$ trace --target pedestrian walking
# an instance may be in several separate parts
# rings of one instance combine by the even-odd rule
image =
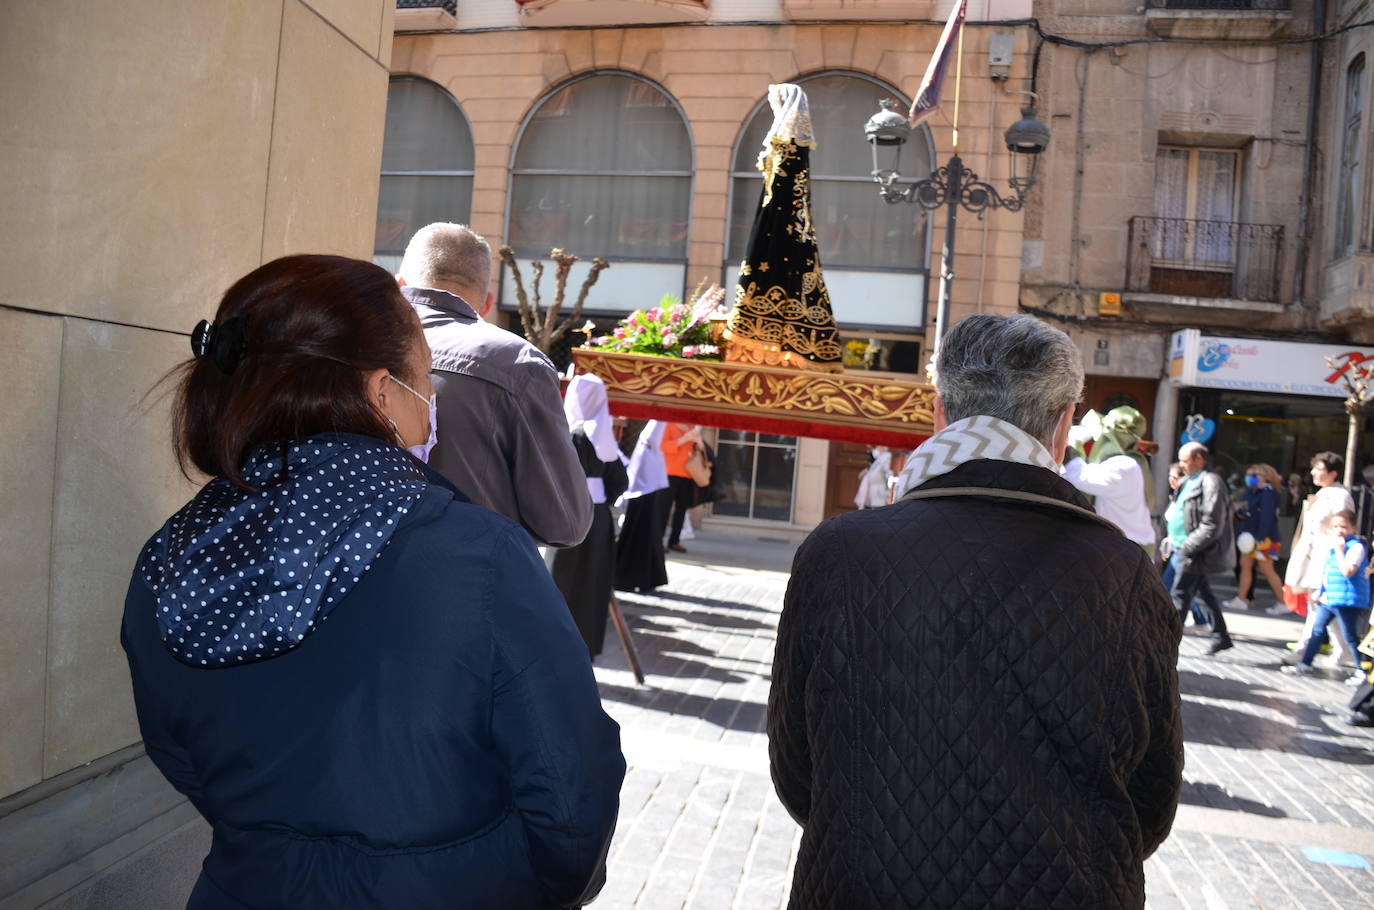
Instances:
[[[1145,902],[1143,863],[1170,830],[1181,788],[1183,749],[1176,664],[1180,625],[1147,552],[1098,515],[1058,472],[1084,379],[1081,356],[1065,333],[1027,315],[975,315],[953,326],[939,345],[935,375],[935,433],[907,459],[912,487],[891,507],[850,512],[821,524],[797,551],[780,619],[767,716],[771,769],[778,796],[802,828],[789,907],[881,910],[897,907],[1141,908]]]
[[[668,536],[667,549],[677,552],[687,552],[680,542],[688,510],[693,506],[697,484],[688,471],[687,464],[696,447],[703,443],[700,427],[691,424],[672,422],[665,425],[661,442],[668,482],[668,497],[671,521],[665,511],[664,517],[667,526]],[[661,528],[659,535],[660,542],[663,536]]]
[[[613,429],[605,386],[601,378],[591,374],[578,374],[572,378],[566,391],[564,406],[574,445],[586,476],[586,484],[593,506],[592,526],[583,542],[577,546],[557,550],[552,557],[552,577],[564,597],[591,656],[598,656],[602,649],[615,573],[615,531],[610,504],[620,497],[628,485],[627,474]]]
[[[1356,681],[1364,681],[1359,662],[1360,628],[1370,604],[1369,556],[1367,546],[1358,538],[1356,513],[1350,509],[1334,514],[1328,521],[1333,543],[1323,559],[1323,572],[1321,585],[1315,593],[1309,611],[1313,618],[1311,633],[1298,663],[1281,668],[1286,673],[1311,674],[1315,657],[1328,638],[1328,627],[1333,619],[1337,620],[1354,662],[1344,667]]]
[[[1171,590],[1178,573],[1179,560],[1177,548],[1186,538],[1181,508],[1178,502],[1178,491],[1187,477],[1187,468],[1182,462],[1175,462],[1170,465],[1167,475],[1170,488],[1170,497],[1163,516],[1165,532],[1160,542],[1160,553],[1163,558],[1161,577],[1164,589]],[[1208,626],[1208,618],[1195,599],[1189,602],[1189,611],[1195,627]]]
[[[1285,585],[1306,597],[1309,602],[1320,589],[1325,577],[1325,558],[1334,544],[1330,528],[1330,518],[1341,511],[1354,511],[1354,503],[1350,493],[1339,481],[1344,468],[1344,458],[1335,452],[1323,451],[1313,456],[1310,463],[1310,477],[1317,491],[1304,499],[1293,548],[1284,575]],[[1300,661],[1313,631],[1315,611],[1309,607],[1302,631],[1296,641],[1288,643],[1290,653],[1283,658],[1285,663],[1295,664]],[[1356,663],[1356,655],[1346,653],[1343,639],[1337,642],[1342,651],[1341,659],[1348,663]],[[1271,611],[1278,616],[1289,610],[1285,608]]]
[[[388,272],[369,263],[331,256],[291,256],[268,263],[236,282],[191,338],[196,357],[179,367],[173,416],[176,451],[183,468],[213,477],[144,547],[130,581],[121,631],[143,743],[154,764],[211,824],[211,845],[188,903],[189,910],[241,910],[245,908],[439,910],[454,907],[548,908],[581,905],[599,890],[625,768],[615,723],[605,714],[578,633],[529,536],[510,520],[471,503],[449,483],[406,452],[432,438],[430,354],[417,318]]]
[[[494,299],[490,291],[491,252],[485,239],[461,224],[435,223],[418,230],[408,245],[396,281],[420,318],[430,347],[440,437],[429,463],[476,503],[520,523],[538,541],[556,548],[581,543],[593,522],[582,465],[569,437],[556,370],[545,354],[519,336],[484,321]]]
[[[1207,575],[1230,571],[1234,566],[1233,507],[1223,478],[1207,468],[1208,449],[1200,443],[1190,441],[1179,449],[1178,458],[1188,472],[1178,491],[1178,513],[1181,517],[1183,538],[1177,545],[1178,571],[1170,591],[1181,618],[1194,598],[1202,600],[1211,630],[1208,654],[1212,655],[1233,647],[1222,608],[1211,588]]]
[[[1281,534],[1278,522],[1278,511],[1282,481],[1276,469],[1264,462],[1247,466],[1245,477],[1245,489],[1236,527],[1238,536],[1249,534],[1253,543],[1250,549],[1241,548],[1238,590],[1235,598],[1224,603],[1224,607],[1237,610],[1248,610],[1252,605],[1252,592],[1256,570],[1265,577],[1275,597],[1277,606],[1284,610],[1282,584],[1275,566],[1281,554]]]

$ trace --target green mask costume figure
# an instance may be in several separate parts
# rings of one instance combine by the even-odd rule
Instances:
[[[1153,491],[1150,481],[1150,466],[1147,457],[1139,451],[1138,444],[1144,437],[1148,426],[1146,418],[1135,407],[1121,406],[1111,409],[1102,419],[1102,432],[1097,438],[1086,460],[1095,464],[1117,455],[1126,455],[1137,461],[1141,468],[1145,499],[1148,508],[1154,512]]]

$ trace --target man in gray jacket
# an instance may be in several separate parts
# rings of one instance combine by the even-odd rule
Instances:
[[[464,225],[435,222],[419,230],[408,244],[397,280],[418,315],[432,353],[432,378],[437,402],[437,441],[429,463],[475,503],[519,522],[536,540],[559,548],[580,544],[591,525],[592,506],[583,471],[573,446],[563,409],[556,369],[544,354],[521,337],[483,321],[495,299],[490,292],[491,254],[487,241]]]
[[[1186,537],[1179,546],[1181,564],[1171,591],[1175,607],[1182,617],[1195,597],[1200,598],[1205,606],[1211,630],[1211,642],[1208,653],[1213,654],[1233,647],[1222,609],[1209,584],[1208,574],[1232,571],[1235,564],[1233,524],[1233,507],[1224,481],[1219,475],[1207,469],[1207,447],[1191,441],[1180,448],[1178,458],[1189,473],[1177,492]]]

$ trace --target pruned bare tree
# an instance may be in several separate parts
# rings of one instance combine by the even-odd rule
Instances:
[[[1338,365],[1336,358],[1328,357],[1323,358],[1338,376],[1347,394],[1344,405],[1348,418],[1348,430],[1343,483],[1347,488],[1351,487],[1354,479],[1361,416],[1374,398],[1374,374],[1357,361]]]
[[[555,343],[570,330],[580,326],[579,322],[589,291],[597,282],[600,272],[611,266],[607,261],[599,257],[593,258],[591,266],[570,312],[560,319],[565,300],[567,281],[573,265],[582,259],[560,248],[551,249],[549,257],[554,265],[554,297],[547,306],[542,306],[541,287],[545,266],[541,260],[531,262],[532,282],[527,292],[513,249],[507,245],[499,248],[498,254],[502,263],[510,270],[515,290],[522,330],[527,340],[547,354]]]

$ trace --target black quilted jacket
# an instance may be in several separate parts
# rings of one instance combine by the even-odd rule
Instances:
[[[797,552],[778,633],[768,724],[773,778],[780,798],[805,830],[794,874],[790,908],[1138,908],[1144,905],[1143,862],[1168,835],[1180,793],[1183,752],[1176,665],[1180,622],[1145,551],[1111,528],[1060,507],[981,497],[922,500],[848,514],[820,525]],[[923,488],[977,486],[1022,490],[1081,505],[1087,502],[1066,482],[1043,468],[981,459],[926,482]]]

